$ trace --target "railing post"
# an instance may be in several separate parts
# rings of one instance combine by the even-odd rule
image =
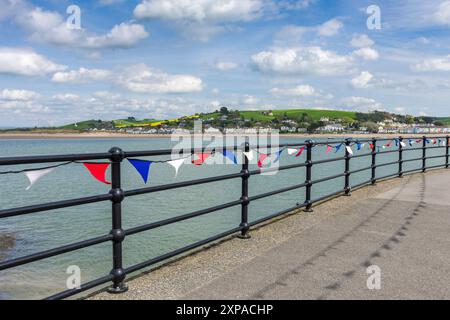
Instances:
[[[449,154],[450,156],[449,152],[450,146],[449,147],[450,138],[447,134],[446,139],[446,162],[445,166],[448,170],[450,164],[449,161]]]
[[[112,228],[111,233],[113,236],[113,268],[110,273],[113,277],[113,285],[107,289],[109,293],[116,294],[126,292],[128,289],[124,282],[126,275],[122,263],[122,243],[125,237],[124,231],[122,228],[122,206],[121,204],[124,198],[124,193],[121,187],[121,163],[124,158],[124,153],[120,148],[114,147],[109,151],[111,154],[111,181],[112,187],[110,192],[112,195]]]
[[[351,195],[350,180],[350,160],[351,156],[349,152],[347,147],[350,147],[351,143],[351,139],[349,138],[345,140],[345,147],[346,145],[345,152],[345,185],[344,189],[345,193],[345,196],[349,196]]]
[[[398,177],[401,178],[403,177],[403,142],[403,137],[400,136],[398,140],[399,140],[399,168]]]
[[[249,161],[247,157],[243,153],[243,161],[241,173],[242,173],[242,189],[241,198],[242,202],[241,207],[241,222],[240,227],[242,227],[241,234],[238,238],[245,239],[250,239],[251,237],[248,232],[249,231],[248,218],[248,207],[249,203],[248,190],[248,181],[250,176],[249,171]],[[250,150],[249,141],[245,142],[244,150],[247,154]]]
[[[426,172],[426,153],[427,137],[425,136],[423,136],[423,140],[422,155],[422,172]]]
[[[373,137],[372,142],[373,147],[372,152],[372,161],[371,180],[371,184],[374,185],[376,184],[376,164],[377,146],[377,139]]]
[[[313,167],[312,158],[312,154],[314,145],[314,141],[312,140],[308,140],[306,141],[307,145],[306,166],[306,182],[305,180],[306,188],[305,206],[304,212],[313,212],[311,199],[312,181],[312,165]]]

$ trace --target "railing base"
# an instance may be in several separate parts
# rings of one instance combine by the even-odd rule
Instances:
[[[107,292],[111,294],[120,294],[124,293],[128,291],[128,286],[126,284],[122,283],[120,285],[116,286],[115,285],[111,286],[107,289]]]
[[[251,235],[247,233],[246,234],[242,234],[238,235],[238,238],[244,240],[246,240],[251,239]]]
[[[308,213],[312,213],[315,211],[311,208],[306,208],[302,210],[304,211],[302,212]]]

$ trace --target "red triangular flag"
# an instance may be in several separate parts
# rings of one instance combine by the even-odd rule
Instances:
[[[94,178],[103,183],[109,185],[111,185],[111,183],[107,181],[106,180],[106,172],[110,165],[110,163],[83,163],[83,165],[87,168]]]
[[[305,146],[302,147],[302,149],[301,147],[299,151],[296,155],[296,157],[298,157],[302,154],[305,149]]]
[[[259,156],[258,163],[258,167],[262,168],[263,166],[263,164],[264,160],[270,155],[264,154],[260,154]]]
[[[374,144],[370,144],[370,147],[373,151],[375,148]]]
[[[199,166],[203,164],[207,158],[209,158],[211,155],[211,153],[199,153],[195,154],[197,155],[199,159],[195,160],[192,160],[192,164]]]

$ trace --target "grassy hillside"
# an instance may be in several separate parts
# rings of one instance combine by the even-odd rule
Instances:
[[[315,121],[319,121],[322,117],[326,117],[330,119],[341,119],[348,118],[354,120],[356,119],[356,112],[347,111],[329,110],[303,109],[288,109],[284,110],[258,111],[239,111],[240,116],[245,119],[252,119],[255,121],[270,121],[276,119],[287,117],[292,119],[296,119],[300,117],[304,114],[307,114],[311,119]],[[218,111],[213,113],[203,114],[201,118],[205,120],[210,119],[215,119],[220,118],[221,115]]]
[[[228,119],[242,119],[251,120],[252,123],[260,122],[267,124],[274,121],[276,122],[285,119],[290,119],[300,123],[308,122],[309,123],[316,123],[322,118],[327,118],[331,120],[340,119],[347,123],[352,123],[356,121],[361,123],[369,121],[375,122],[382,121],[386,118],[390,118],[391,114],[384,112],[365,114],[352,111],[329,110],[307,109],[286,109],[282,110],[239,111],[233,110],[225,110],[225,113],[217,111],[215,112],[164,120],[159,120],[150,118],[148,119],[138,120],[132,117],[110,121],[92,120],[85,121],[60,127],[55,129],[83,131],[93,129],[117,129],[135,127],[147,127],[151,128],[163,125],[168,125],[175,128],[181,122],[188,122],[192,126],[192,120],[199,119],[206,121],[213,120],[212,123],[224,123],[219,119],[225,114],[229,115]],[[431,123],[438,121],[445,125],[450,125],[450,117],[444,117],[440,118],[434,117],[419,117],[414,120],[419,123]],[[399,119],[406,116],[396,115]],[[232,125],[233,121],[228,121]]]

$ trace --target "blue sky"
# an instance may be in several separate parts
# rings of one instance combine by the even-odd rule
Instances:
[[[63,1],[0,0],[0,126],[39,126],[56,125],[89,119],[114,119],[135,116],[139,118],[166,118],[195,113],[213,111],[223,106],[247,110],[262,109],[314,108],[369,111],[384,110],[404,114],[450,116],[450,0],[325,1],[321,0],[123,0]],[[369,29],[366,22],[369,16],[366,11],[371,4],[380,8],[381,29]],[[66,11],[71,4],[81,8],[80,29],[68,28],[66,21],[69,16]]]

